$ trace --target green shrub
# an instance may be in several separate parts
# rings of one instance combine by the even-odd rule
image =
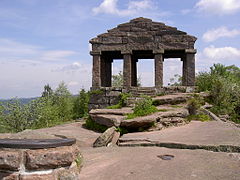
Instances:
[[[108,109],[119,109],[123,107],[119,104],[115,104],[117,105],[114,105],[106,107]]]
[[[119,132],[120,132],[121,135],[129,133],[127,132],[129,131],[125,128],[121,127],[116,127],[116,131]]]
[[[211,121],[211,119],[208,115],[202,114],[198,114],[196,115],[189,115],[187,118],[188,121],[194,120],[203,121],[201,122]]]
[[[107,127],[103,125],[98,124],[92,120],[90,116],[86,119],[84,126],[88,129],[99,132],[103,133],[103,132],[107,130],[108,127]]]
[[[142,99],[137,102],[133,110],[133,113],[127,115],[127,119],[131,119],[136,117],[148,115],[158,111],[156,107],[152,105],[152,99],[148,97],[146,97]]]
[[[233,65],[231,66],[225,66],[221,64],[215,64],[210,68],[210,72],[207,72],[201,73],[197,76],[196,80],[196,84],[199,88],[199,91],[209,91],[210,94],[209,103],[213,104],[213,108],[210,110],[217,114],[226,114],[230,115],[232,121],[237,122],[235,123],[240,123],[240,72],[240,68],[237,67]]]
[[[171,105],[172,108],[182,108],[184,106],[180,105]]]
[[[99,89],[95,90],[91,90],[90,93],[91,94],[95,95],[94,94],[96,95],[99,94],[103,94],[105,92],[103,90]]]
[[[197,110],[203,105],[205,104],[205,103],[202,97],[196,94],[195,95],[194,93],[193,98],[189,99],[187,102],[187,107],[190,115],[195,115],[197,114]]]

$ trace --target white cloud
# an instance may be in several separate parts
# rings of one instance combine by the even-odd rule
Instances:
[[[203,34],[203,40],[207,42],[211,42],[217,40],[218,38],[225,37],[234,37],[240,34],[240,30],[235,29],[231,30],[230,31],[227,27],[223,26],[224,27],[220,27],[216,29],[212,29]]]
[[[72,93],[76,94],[82,88],[89,88],[91,84],[91,64],[85,64],[81,61],[74,60],[80,55],[73,51],[61,50],[56,49],[54,50],[48,50],[42,47],[23,43],[8,39],[0,39],[0,85],[0,98],[20,97],[24,97],[39,96],[45,84],[49,84],[53,87],[55,87],[62,81],[69,85],[69,89]]]
[[[15,41],[15,40],[0,38],[0,54],[1,54],[0,58],[0,62],[3,61],[25,62],[25,63],[29,62],[32,64],[47,62],[58,61],[58,62],[67,60],[70,57],[77,54],[75,51],[63,50],[47,50],[42,47],[23,43]]]
[[[39,48],[40,47],[27,44],[22,43],[12,40],[8,39],[0,38],[0,49],[1,57],[4,54],[12,54],[10,55],[16,54],[27,55],[31,54],[35,54],[39,49]]]
[[[103,0],[103,1],[99,6],[92,9],[95,15],[96,14],[101,14],[99,13],[112,14],[122,16],[126,16],[133,15],[143,10],[149,9],[153,7],[152,5],[152,1],[150,0],[134,1],[130,1],[127,8],[125,9],[119,9],[117,6],[117,4],[118,0]]]
[[[53,51],[46,51],[41,55],[43,56],[39,58],[42,60],[51,61],[58,61],[70,56],[75,54],[77,53],[73,51],[59,50],[55,50]]]
[[[79,85],[79,83],[75,81],[70,81],[68,84],[68,86],[75,86]]]
[[[201,11],[207,12],[208,13],[220,15],[231,14],[235,13],[240,10],[240,1],[238,0],[200,0],[196,5],[197,8]]]
[[[65,65],[62,67],[54,70],[52,71],[66,72],[76,72],[74,71],[81,69],[79,68],[83,67],[79,62],[75,62],[69,65]]]
[[[213,61],[217,61],[219,62],[229,60],[233,61],[240,58],[240,49],[239,49],[232,47],[226,47],[216,48],[216,47],[212,45],[213,46],[206,47],[203,51],[203,55],[207,57],[209,59]]]

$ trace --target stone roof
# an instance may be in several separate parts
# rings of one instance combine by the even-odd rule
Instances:
[[[189,35],[185,32],[181,31],[174,27],[168,26],[163,23],[159,22],[154,22],[150,19],[140,17],[132,20],[130,22],[121,24],[114,28],[110,30],[106,33],[98,35],[97,37],[90,40],[90,42],[93,46],[93,51],[112,50],[120,50],[124,49],[137,50],[143,50],[166,49],[194,49],[194,44],[197,39],[196,37]]]

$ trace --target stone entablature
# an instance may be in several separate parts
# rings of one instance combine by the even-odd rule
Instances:
[[[105,33],[99,35],[95,38],[91,39],[90,42],[92,45],[92,50],[90,53],[93,57],[93,69],[92,86],[93,88],[106,87],[111,87],[112,65],[113,59],[124,59],[123,72],[123,80],[124,78],[123,88],[127,88],[137,86],[137,65],[138,59],[155,59],[155,87],[160,89],[163,85],[163,61],[167,58],[180,58],[183,63],[183,86],[194,86],[195,78],[195,55],[196,51],[194,48],[194,44],[197,39],[196,37],[188,35],[186,32],[180,31],[177,28],[168,26],[162,23],[154,22],[150,19],[142,18],[143,17],[134,19],[127,23],[121,24]]]

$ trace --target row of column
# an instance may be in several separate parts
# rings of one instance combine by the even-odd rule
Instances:
[[[93,56],[92,86],[95,87],[111,87],[112,71],[112,62],[113,60],[107,57],[102,56],[99,54],[92,54]],[[135,58],[129,53],[125,54],[123,54],[123,58],[124,60],[123,65],[123,86],[126,87],[137,86],[137,63],[138,59]],[[194,86],[195,78],[195,53],[189,52],[191,53],[185,53],[185,54],[181,59],[183,63],[182,76],[183,77],[182,81],[182,85],[185,86]],[[156,53],[154,54],[155,74],[155,87],[160,89],[163,85],[163,53]]]

